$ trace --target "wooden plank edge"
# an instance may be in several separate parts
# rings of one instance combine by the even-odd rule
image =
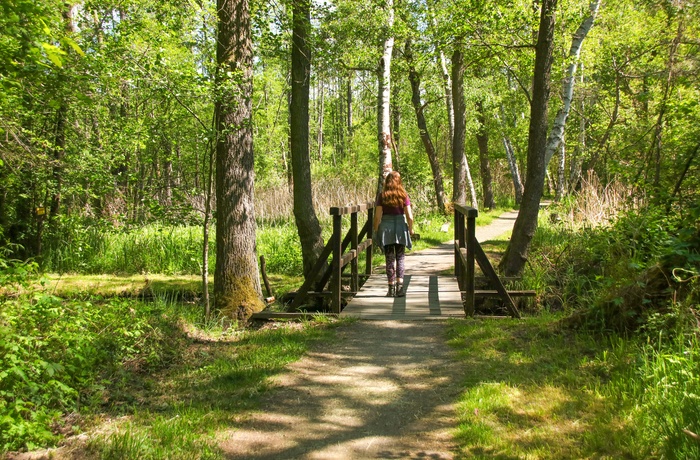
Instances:
[[[507,292],[510,296],[523,297],[533,297],[537,295],[537,292],[533,290],[508,290]],[[499,291],[495,290],[475,290],[475,296],[486,297],[498,297],[501,295]],[[460,292],[466,293],[466,291],[462,291]]]
[[[327,316],[336,317],[339,315],[335,313],[319,312],[283,312],[261,311],[251,315],[251,319],[307,319],[311,318],[315,316]]]
[[[331,216],[344,215],[352,213],[362,212],[374,208],[375,203],[371,201],[365,203],[356,205],[352,205],[341,207],[331,207],[329,212]]]

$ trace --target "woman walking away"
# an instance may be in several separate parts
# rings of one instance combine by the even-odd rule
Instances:
[[[377,199],[373,224],[373,233],[376,237],[375,243],[383,247],[386,260],[386,272],[388,280],[388,297],[400,297],[405,296],[403,281],[405,266],[405,248],[411,249],[412,245],[411,238],[413,234],[413,216],[409,197],[403,186],[398,172],[392,171],[385,178],[383,190]]]

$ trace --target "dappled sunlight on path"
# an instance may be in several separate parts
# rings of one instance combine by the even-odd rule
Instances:
[[[368,458],[452,458],[452,430],[454,426],[454,403],[462,379],[452,351],[445,343],[444,322],[422,323],[384,321],[380,322],[358,322],[339,330],[338,339],[333,349],[316,350],[300,361],[289,366],[289,372],[276,380],[279,388],[267,395],[262,411],[251,415],[239,427],[224,434],[223,448],[229,458],[260,459],[264,458],[345,459]]]

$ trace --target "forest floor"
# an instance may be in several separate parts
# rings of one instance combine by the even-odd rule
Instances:
[[[229,459],[357,459],[363,458],[406,459],[453,459],[456,403],[464,381],[464,368],[447,342],[447,320],[417,321],[358,321],[338,330],[336,340],[306,354],[304,358],[288,366],[288,371],[274,379],[273,384],[276,388],[265,396],[258,411],[247,415],[236,428],[222,434],[221,447]],[[517,212],[507,212],[487,226],[477,228],[477,239],[483,242],[511,231]],[[414,266],[410,251],[406,258],[406,273],[436,274],[450,270],[454,265],[450,257],[443,257],[428,264],[432,273],[425,273],[425,259],[421,257],[421,267]]]

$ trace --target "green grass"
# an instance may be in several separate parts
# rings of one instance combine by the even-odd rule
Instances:
[[[560,459],[583,458],[629,458],[631,448],[625,444],[625,418],[616,411],[611,401],[595,390],[601,385],[602,364],[595,358],[605,350],[605,343],[592,336],[559,329],[556,317],[545,315],[521,320],[473,320],[453,322],[450,329],[450,342],[458,351],[467,376],[458,405],[458,425],[456,433],[461,458],[497,458]]]
[[[600,359],[600,363],[617,370],[608,381],[601,384],[597,390],[611,400],[618,402],[618,409],[625,412],[629,420],[631,444],[638,458],[658,457],[675,459],[700,458],[700,443],[692,436],[700,433],[700,349],[697,336],[693,335],[680,335],[669,341],[661,339],[656,343],[638,340],[631,341],[620,339],[614,342],[607,353]]]
[[[247,411],[256,407],[261,394],[269,390],[269,378],[283,371],[287,364],[300,358],[313,343],[330,340],[333,336],[333,329],[343,321],[320,319],[302,323],[278,323],[275,327],[258,330],[237,331],[234,335],[224,335],[218,340],[199,340],[192,342],[186,350],[182,363],[163,373],[143,377],[126,399],[121,410],[127,417],[114,422],[108,432],[90,441],[89,450],[100,458],[117,459],[159,459],[164,458],[187,459],[211,459],[224,457],[216,445],[216,432],[234,428]]]
[[[195,275],[202,273],[202,256],[203,240],[201,226],[167,226],[155,224],[119,229],[107,226],[81,226],[80,222],[65,222],[59,233],[45,242],[41,264],[44,271],[56,273],[107,274],[133,275],[140,274]],[[269,274],[298,275],[302,270],[302,257],[294,219],[261,222],[257,229],[257,256],[265,256]],[[415,230],[423,238],[416,242],[415,249],[419,250],[450,240],[453,235],[452,216],[431,213],[416,215]],[[492,210],[480,214],[476,225],[486,225],[504,210]],[[215,233],[212,227],[210,237],[210,249],[209,272],[213,273],[215,265]],[[330,219],[326,216],[322,223],[324,241],[328,241],[332,227]],[[446,233],[439,230],[446,222],[449,228]],[[342,229],[347,232],[349,226],[349,218]],[[360,216],[361,225],[365,216]]]
[[[202,308],[197,303],[173,301],[176,297],[157,292],[151,300],[95,297],[95,286],[74,290],[72,299],[55,296],[60,289],[52,287],[52,294],[27,286],[25,293],[3,299],[0,319],[0,451],[51,446],[61,440],[61,434],[99,427],[88,446],[92,456],[103,458],[220,458],[213,436],[219,430],[230,428],[233,421],[255,405],[259,394],[267,390],[269,378],[283,370],[285,365],[300,358],[312,343],[332,338],[334,326],[344,322],[323,317],[312,317],[306,322],[275,323],[272,327],[238,329],[216,318],[204,325]],[[118,289],[112,281],[106,290],[131,290],[129,284]]]

